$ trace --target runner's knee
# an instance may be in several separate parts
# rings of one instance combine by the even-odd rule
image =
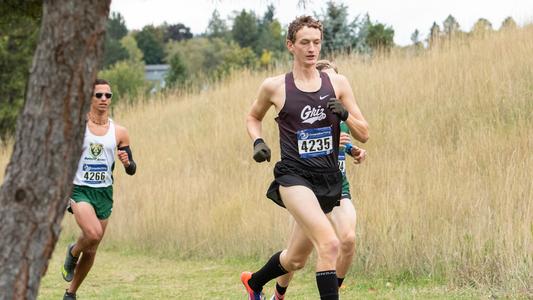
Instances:
[[[97,228],[93,229],[87,230],[84,232],[84,237],[89,245],[96,245],[102,240],[103,236],[103,230],[101,229],[95,229]]]
[[[307,259],[307,257],[287,257],[285,262],[287,266],[286,266],[288,270],[293,271],[299,270],[303,268],[305,266]]]
[[[340,237],[340,251],[344,254],[353,254],[355,250],[356,243],[355,242],[355,232],[351,231],[350,232]]]
[[[317,253],[320,258],[330,261],[335,261],[338,254],[340,241],[334,236],[323,241],[318,243]]]

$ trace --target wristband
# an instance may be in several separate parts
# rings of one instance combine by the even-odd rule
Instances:
[[[261,143],[265,143],[263,139],[261,138],[257,138],[254,142],[254,144],[253,142],[254,148],[257,144]]]

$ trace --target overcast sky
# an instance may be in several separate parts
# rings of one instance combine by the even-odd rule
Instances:
[[[377,21],[393,27],[395,31],[395,43],[402,45],[410,44],[410,37],[414,30],[418,28],[421,37],[426,38],[434,20],[442,27],[443,21],[450,13],[456,18],[462,29],[469,31],[475,22],[480,18],[486,18],[492,23],[494,28],[498,29],[505,17],[512,16],[519,25],[533,22],[533,0],[362,0],[337,0],[336,3],[342,3],[349,7],[350,20],[361,14],[369,13],[372,21]],[[284,27],[298,15],[320,13],[326,8],[327,1],[309,0],[305,8],[298,6],[298,0],[166,0],[112,0],[111,10],[120,13],[124,16],[128,29],[139,29],[148,24],[159,25],[165,21],[170,24],[181,23],[190,28],[194,34],[204,33],[213,10],[217,9],[224,20],[232,16],[234,11],[239,11],[243,9],[252,10],[259,16],[263,15],[268,4],[272,3],[276,8],[276,17]]]

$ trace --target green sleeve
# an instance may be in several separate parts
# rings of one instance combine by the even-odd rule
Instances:
[[[350,134],[349,129],[347,125],[344,121],[341,121],[340,124],[340,128],[341,132],[348,133],[349,135],[349,132]]]

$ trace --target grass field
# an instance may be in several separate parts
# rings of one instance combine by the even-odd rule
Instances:
[[[164,258],[138,253],[108,249],[104,246],[98,255],[93,269],[78,292],[78,297],[83,300],[96,299],[206,299],[243,299],[247,298],[238,275],[244,270],[260,267],[260,260],[245,259],[241,260],[226,260],[204,259],[187,260]],[[354,276],[346,279],[346,285],[340,290],[340,298],[345,299],[486,299],[493,294],[489,291],[466,289],[454,289],[430,279],[405,280],[380,278],[372,279]],[[42,282],[38,299],[43,300],[53,300],[60,299],[67,285],[61,277],[59,270],[64,254],[65,244],[58,245],[51,260],[47,273]],[[313,271],[308,268],[296,275],[287,293],[287,299],[318,299]],[[273,290],[272,282],[263,289],[269,297]]]

